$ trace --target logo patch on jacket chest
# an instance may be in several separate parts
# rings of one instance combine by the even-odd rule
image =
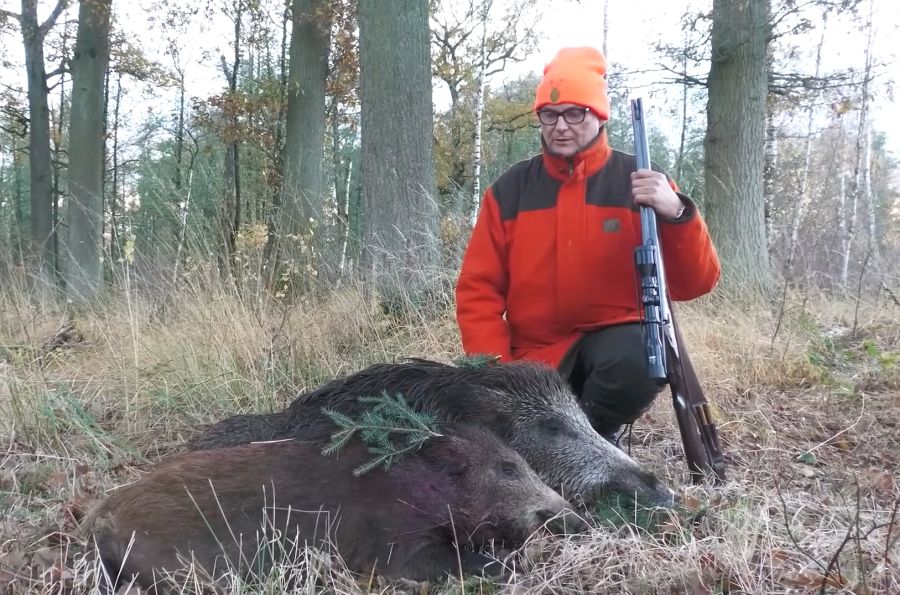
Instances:
[[[621,224],[619,218],[605,218],[603,221],[603,231],[606,233],[616,233],[620,231]]]

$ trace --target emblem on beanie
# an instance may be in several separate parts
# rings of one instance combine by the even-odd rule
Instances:
[[[555,103],[559,100],[560,92],[558,88],[554,87],[553,87],[550,92],[550,98],[551,102]]]

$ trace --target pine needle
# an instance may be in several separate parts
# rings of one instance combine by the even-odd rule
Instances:
[[[454,365],[461,368],[482,369],[498,363],[500,358],[498,356],[486,354],[475,354],[471,355],[464,355],[454,360]]]
[[[436,416],[427,413],[414,411],[400,393],[393,396],[384,391],[378,397],[360,397],[359,401],[370,405],[357,421],[347,415],[323,407],[323,413],[331,419],[338,428],[322,451],[323,455],[333,455],[346,445],[352,437],[358,434],[375,458],[357,467],[354,472],[355,477],[381,466],[386,469],[396,462],[406,453],[418,449],[428,439],[439,435]],[[399,438],[399,443],[394,442],[395,437]]]

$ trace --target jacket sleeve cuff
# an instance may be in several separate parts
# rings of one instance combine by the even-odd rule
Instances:
[[[688,196],[676,191],[676,194],[685,208],[679,217],[675,218],[660,217],[665,223],[679,224],[687,222],[694,218],[697,212],[696,204]]]

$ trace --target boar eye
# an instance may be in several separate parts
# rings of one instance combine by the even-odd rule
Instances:
[[[564,424],[559,420],[554,418],[544,419],[541,425],[544,430],[549,433],[555,434],[559,434],[565,432]]]
[[[509,461],[503,461],[500,465],[500,470],[503,476],[513,479],[517,478],[519,475],[519,471],[518,467],[515,462]]]

